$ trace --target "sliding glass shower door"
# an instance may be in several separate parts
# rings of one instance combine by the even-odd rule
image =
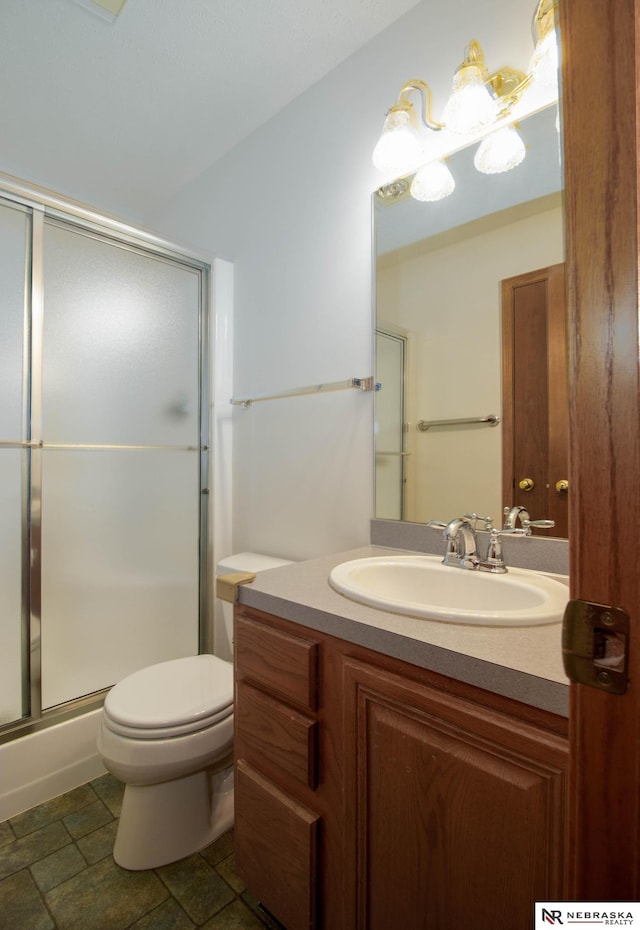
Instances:
[[[0,570],[0,724],[40,714],[106,688],[141,666],[199,652],[206,538],[206,407],[202,396],[206,363],[206,266],[91,228],[35,210],[30,247],[30,212],[12,208],[0,212],[0,236],[13,236],[13,254],[3,247],[0,254],[16,279],[2,297],[0,320],[2,383],[11,381],[0,407],[0,494],[4,503],[0,532],[2,563]]]
[[[0,279],[2,283],[2,311],[0,315],[0,485],[0,639],[0,724],[20,718],[24,713],[27,696],[24,686],[26,667],[26,629],[27,617],[23,587],[26,583],[23,565],[26,556],[27,534],[25,514],[28,503],[27,445],[28,439],[28,374],[25,355],[28,340],[25,336],[25,322],[28,318],[28,269],[30,262],[30,242],[31,214],[27,208],[0,201]]]

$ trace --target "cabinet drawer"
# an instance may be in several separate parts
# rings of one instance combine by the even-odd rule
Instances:
[[[315,711],[317,706],[317,682],[318,642],[285,633],[251,619],[237,611],[234,649],[238,679],[250,679],[306,710]]]
[[[239,875],[259,900],[289,930],[315,930],[317,923],[317,904],[316,899],[319,825],[320,817],[293,800],[243,760],[239,760],[236,765],[235,782],[236,813],[234,826],[236,867]]]
[[[258,757],[270,761],[302,783],[315,790],[317,782],[317,722],[247,684],[241,683],[238,687],[235,714],[236,731],[242,742],[243,750],[255,751]]]

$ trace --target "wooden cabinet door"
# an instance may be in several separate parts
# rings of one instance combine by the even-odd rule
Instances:
[[[569,444],[565,283],[564,264],[559,264],[502,281],[503,407],[503,506],[525,506],[533,519],[553,519],[556,527],[547,531],[535,530],[536,534],[568,537],[568,492],[556,489],[558,482],[568,480],[568,448]],[[522,490],[518,483],[527,478],[535,482],[531,490]]]
[[[234,837],[237,872],[264,906],[281,920],[288,930],[315,930],[317,924],[318,849],[320,817],[299,803],[243,760],[237,760],[235,776],[235,795],[236,805]]]
[[[355,753],[347,770],[347,809],[353,810],[355,845],[352,849],[355,906],[357,930],[431,930],[494,930],[498,927],[532,928],[535,900],[561,900],[565,891],[564,875],[565,811],[567,748],[565,739],[451,694],[446,694],[349,658],[345,663],[345,746],[353,745]]]

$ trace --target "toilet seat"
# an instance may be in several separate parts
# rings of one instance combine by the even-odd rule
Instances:
[[[140,670],[128,676],[113,687],[105,699],[104,712],[104,724],[113,732],[136,739],[160,739],[198,732],[225,720],[233,714],[233,667],[230,663],[211,655],[201,655],[166,661]]]

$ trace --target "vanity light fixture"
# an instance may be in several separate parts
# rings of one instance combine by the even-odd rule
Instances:
[[[455,181],[445,162],[441,160],[436,160],[428,163],[420,168],[415,174],[410,187],[410,193],[413,198],[420,201],[431,202],[443,199],[453,192],[455,185]]]
[[[410,80],[401,88],[397,101],[388,112],[381,136],[373,151],[373,163],[380,170],[401,175],[418,169],[411,184],[411,195],[420,200],[442,199],[453,191],[456,185],[442,158],[459,148],[464,136],[468,141],[483,139],[473,163],[482,173],[493,174],[510,170],[522,162],[526,153],[524,144],[512,124],[519,117],[518,108],[526,91],[535,86],[554,88],[557,81],[558,54],[556,33],[558,0],[538,0],[533,22],[536,45],[527,74],[508,67],[492,74],[488,70],[482,48],[476,40],[470,41],[464,60],[455,73],[452,93],[444,109],[441,123],[432,116],[432,95],[429,85],[419,79]],[[443,130],[455,139],[447,152],[429,152],[428,136],[424,129],[437,133]],[[419,120],[410,95],[418,92],[422,100]]]
[[[514,126],[510,125],[499,128],[490,133],[483,139],[474,156],[474,165],[479,172],[486,174],[497,174],[510,170],[518,165],[524,160],[526,152],[524,143]]]
[[[424,159],[424,147],[419,135],[418,122],[415,109],[408,96],[411,92],[418,92],[422,100],[421,120],[424,126],[435,131],[444,128],[444,124],[434,121],[431,110],[432,104],[431,90],[425,82],[419,79],[414,79],[404,84],[395,103],[387,113],[382,133],[372,155],[373,164],[381,170],[391,170],[399,174],[411,168]]]
[[[447,102],[443,114],[443,121],[450,131],[464,135],[478,132],[496,121],[500,111],[497,97],[489,83],[490,77],[482,50],[477,40],[472,40],[467,48],[465,59],[454,75],[453,91]]]
[[[528,68],[534,82],[547,86],[553,86],[557,81],[559,52],[558,47],[556,12],[558,0],[540,0],[534,18],[534,26],[536,34],[536,46]]]

